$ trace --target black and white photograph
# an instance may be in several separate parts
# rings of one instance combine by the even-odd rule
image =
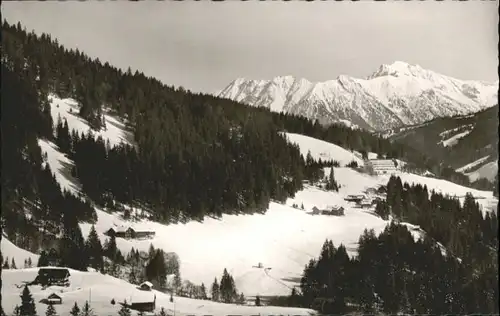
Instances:
[[[133,1],[6,1],[2,2],[1,61],[1,316],[182,316],[499,315],[498,233],[499,25],[499,1],[251,1]]]

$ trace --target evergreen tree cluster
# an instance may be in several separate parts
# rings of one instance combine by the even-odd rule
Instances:
[[[402,184],[401,178],[392,176],[387,185],[387,202],[380,202],[386,212],[392,214],[396,220],[407,222],[420,226],[427,234],[431,238],[440,243],[449,251],[467,263],[481,266],[490,264],[492,254],[498,247],[498,219],[496,212],[488,212],[484,215],[479,205],[470,193],[465,194],[463,205],[457,197],[444,196],[435,192],[428,192],[427,187],[419,184],[411,186],[407,183]],[[381,208],[378,204],[376,209]]]
[[[84,271],[87,271],[87,267],[92,267],[98,271],[105,272],[103,258],[106,254],[107,249],[103,248],[96,232],[94,225],[92,225],[87,240],[84,240],[79,226],[77,222],[70,223],[66,221],[64,223],[63,235],[59,241],[58,249],[52,248],[48,250],[42,250],[37,265],[38,267],[49,266],[61,266]]]
[[[452,256],[442,254],[442,250],[430,239],[415,240],[406,226],[391,223],[378,238],[373,231],[365,231],[359,242],[358,256],[352,259],[348,258],[344,245],[335,248],[328,240],[323,246],[319,259],[312,259],[305,269],[300,287],[302,294],[289,297],[288,305],[313,308],[323,313],[341,314],[354,310],[366,312],[382,312],[388,314],[404,313],[409,314],[450,314],[461,315],[473,313],[492,314],[498,313],[498,276],[496,267],[491,267],[481,273],[478,273]]]
[[[340,187],[335,178],[334,173],[334,167],[330,168],[330,172],[329,176],[327,180],[326,186],[326,190],[329,190],[338,192],[339,188]]]
[[[224,269],[222,276],[219,283],[216,277],[211,288],[211,297],[212,301],[228,303],[242,303],[241,301],[244,296],[242,298],[242,292],[239,296],[238,294],[234,280],[232,276],[228,273],[227,269]]]

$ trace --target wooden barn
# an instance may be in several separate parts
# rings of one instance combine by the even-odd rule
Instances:
[[[130,303],[124,302],[119,303],[120,305],[125,306],[133,310],[140,312],[153,312],[156,308],[156,295],[154,295],[154,297],[152,301],[141,299],[134,301]]]
[[[120,227],[114,228],[112,227],[105,232],[105,235],[109,236],[113,236],[118,238],[131,239],[144,239],[151,238],[155,236],[155,232],[153,231],[137,231],[131,227]]]
[[[36,277],[32,284],[39,284],[43,286],[59,285],[62,286],[69,286],[69,281],[70,273],[67,268],[61,268],[51,267],[49,268],[40,268]]]
[[[58,295],[54,293],[51,293],[47,298],[43,298],[43,299],[39,301],[44,304],[51,305],[57,305],[62,304],[62,298]]]

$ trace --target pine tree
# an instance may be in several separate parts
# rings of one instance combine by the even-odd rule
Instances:
[[[21,305],[19,310],[21,315],[26,316],[36,316],[36,309],[35,305],[34,300],[27,285],[25,285],[21,297]]]
[[[239,304],[244,305],[246,300],[244,295],[242,292],[239,297],[238,302]]]
[[[70,312],[70,315],[73,316],[80,316],[80,308],[79,308],[77,303],[75,302]]]
[[[32,261],[30,256],[27,260],[28,268],[31,268],[32,266]]]
[[[95,316],[93,309],[90,306],[89,302],[87,301],[86,301],[81,311],[81,316]]]
[[[201,295],[203,300],[206,300],[207,299],[207,295],[206,288],[204,284],[205,283],[202,283],[200,289]]]
[[[48,316],[57,316],[57,313],[55,308],[53,304],[49,304],[46,310],[46,311],[45,315]]]
[[[3,264],[2,269],[10,269],[9,263],[9,259],[10,258],[6,257],[5,262]]]
[[[111,235],[109,239],[106,244],[104,251],[107,257],[112,260],[116,260],[116,255],[118,250],[117,248],[116,239],[114,235]]]
[[[125,305],[127,304],[126,300],[125,300],[123,305],[121,307],[118,313],[119,316],[131,316],[131,310]]]
[[[15,260],[13,257],[11,263],[10,268],[13,269],[17,269],[16,262],[15,264]]]
[[[86,247],[87,253],[89,257],[89,262],[90,266],[97,270],[102,272],[104,268],[103,255],[103,249],[94,225],[92,225],[86,243]]]
[[[220,290],[219,285],[217,281],[217,279],[216,277],[212,285],[211,291],[211,295],[212,301],[217,302],[219,301],[220,297]]]
[[[259,295],[257,295],[255,299],[255,306],[261,306],[261,300]]]

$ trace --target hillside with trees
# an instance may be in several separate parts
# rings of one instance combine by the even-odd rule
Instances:
[[[484,164],[498,160],[498,105],[472,115],[440,118],[415,126],[392,131],[391,140],[402,142],[415,149],[424,152],[437,161],[444,161],[453,168],[457,169],[485,157],[488,157],[483,162],[464,172],[472,171],[479,168]],[[456,136],[456,140],[445,146],[445,141]],[[491,178],[495,177],[492,173]],[[491,185],[487,188],[492,189]]]
[[[340,245],[336,248],[331,241],[326,240],[317,259],[312,259],[305,268],[300,287],[300,294],[295,289],[290,297],[280,301],[282,305],[310,307],[325,313],[341,314],[352,311],[417,314],[468,314],[472,313],[497,314],[499,310],[498,275],[498,219],[496,213],[482,214],[479,205],[469,193],[462,206],[456,198],[429,191],[425,186],[402,183],[400,177],[391,177],[387,186],[387,199],[377,204],[377,212],[380,216],[393,219],[392,223],[377,237],[373,231],[367,231],[360,237],[357,256],[349,258],[345,246]],[[404,222],[417,225],[426,233],[417,241],[408,227],[399,223]]]

